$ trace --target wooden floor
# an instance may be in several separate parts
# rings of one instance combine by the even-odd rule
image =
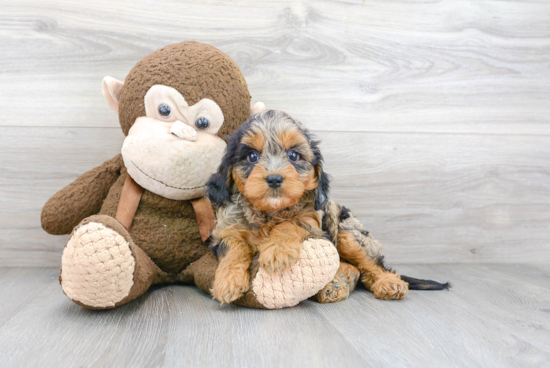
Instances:
[[[273,311],[255,310],[232,306],[223,307],[193,286],[179,285],[157,287],[133,303],[110,311],[89,311],[70,302],[63,294],[57,280],[58,271],[52,268],[0,269],[0,367],[188,367],[192,366],[235,367],[544,367],[550,366],[550,264],[456,265],[402,265],[397,267],[403,274],[453,281],[453,288],[449,291],[431,292],[413,291],[402,301],[378,301],[367,290],[360,288],[347,301],[325,305],[307,301],[294,308]]]

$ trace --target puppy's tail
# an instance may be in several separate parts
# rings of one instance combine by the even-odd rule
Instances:
[[[401,279],[409,284],[409,290],[441,290],[445,289],[448,290],[452,285],[448,282],[444,283],[440,283],[432,280],[426,280],[414,278],[402,275],[400,275]]]

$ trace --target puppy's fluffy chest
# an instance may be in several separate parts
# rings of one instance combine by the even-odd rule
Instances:
[[[314,237],[318,238],[324,236],[321,227],[321,215],[314,208],[314,203],[308,198],[314,194],[306,194],[303,199],[297,204],[279,211],[269,213],[256,210],[242,195],[236,194],[231,198],[231,202],[225,207],[219,210],[217,216],[217,229],[213,234],[219,238],[223,238],[228,229],[233,233],[237,232],[241,234],[240,236],[254,251],[258,251],[263,243],[269,240],[272,229],[287,222],[292,223],[305,229]]]

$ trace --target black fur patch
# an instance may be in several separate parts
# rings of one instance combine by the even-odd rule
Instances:
[[[330,186],[330,176],[323,171],[321,171],[319,178],[319,183],[317,187],[315,193],[315,210],[319,210],[323,209],[328,200],[329,196]]]
[[[266,110],[264,113],[267,118],[271,119],[275,117],[276,111],[277,110]]]
[[[212,175],[209,180],[207,184],[207,190],[206,195],[212,204],[217,207],[221,207],[225,205],[229,200],[230,194],[229,196],[228,184],[226,183],[227,177],[222,173],[217,173]]]
[[[211,176],[207,184],[207,188],[206,195],[215,207],[223,207],[229,200],[231,191],[233,190],[232,185],[233,183],[231,173],[232,168],[236,160],[237,149],[241,140],[245,133],[250,127],[250,118],[246,123],[241,126],[236,132],[227,138],[228,142],[222,162],[218,168],[217,172]]]
[[[392,272],[392,269],[386,266],[384,262],[384,260],[385,256],[381,255],[378,255],[375,260],[376,264],[380,267],[387,271]]]
[[[444,289],[448,290],[452,285],[448,282],[444,283],[440,283],[432,280],[428,280],[418,279],[402,275],[400,275],[401,279],[409,284],[409,289],[412,290],[444,290]]]
[[[328,233],[327,219],[328,217],[326,213],[325,213],[322,219],[321,228],[323,231]]]
[[[452,285],[448,282],[443,284],[432,280],[428,280],[418,279],[410,277],[404,275],[400,275],[401,279],[409,284],[409,290],[441,290],[446,289],[448,290]],[[393,272],[391,268],[386,267],[384,263],[384,255],[379,255],[376,259],[376,264],[384,269],[388,271]]]
[[[347,207],[343,206],[342,206],[340,215],[339,220],[340,222],[344,221],[349,218],[350,218],[351,214],[349,209]]]
[[[209,248],[214,254],[218,260],[227,253],[228,249],[227,245],[223,240],[221,243],[214,245],[210,245]]]

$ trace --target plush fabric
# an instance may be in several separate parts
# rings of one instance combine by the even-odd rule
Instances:
[[[192,201],[203,197],[206,181],[219,165],[225,145],[224,138],[248,118],[250,111],[250,97],[245,80],[236,64],[226,55],[212,46],[194,42],[183,42],[160,49],[142,59],[129,73],[124,83],[108,77],[103,80],[102,91],[110,108],[118,112],[121,127],[126,137],[121,154],[84,174],[52,197],[44,206],[41,219],[43,228],[51,234],[72,234],[63,252],[60,280],[63,291],[76,304],[92,309],[113,308],[131,301],[143,294],[153,283],[192,282],[210,294],[218,261],[203,241],[208,233],[203,228],[202,239]],[[259,267],[252,267],[250,280],[259,280],[237,304],[258,308],[276,308],[292,305],[312,295],[310,275],[289,284],[264,275]],[[324,265],[328,258],[324,244],[308,244],[305,250],[308,261],[293,268],[292,275],[307,275],[313,264]],[[122,195],[124,184],[130,177],[144,190],[131,191],[134,195]],[[200,206],[202,226],[213,227],[213,215]],[[194,120],[206,117],[212,125],[203,130]],[[327,267],[321,266],[319,279],[328,275]],[[279,288],[273,297],[266,288]],[[331,265],[338,261],[337,254],[330,259]],[[280,294],[280,288],[289,293],[287,298]],[[266,295],[262,303],[255,295]],[[264,107],[260,102],[255,107],[255,111]],[[324,286],[315,278],[319,290]],[[150,99],[146,101],[148,90]]]
[[[148,117],[141,117],[136,120],[124,142],[121,150],[125,165],[129,173],[136,182],[146,189],[169,199],[185,200],[198,198],[204,196],[206,189],[205,185],[209,178],[216,170],[221,161],[226,144],[220,137],[206,132],[198,131],[180,122],[184,126],[196,133],[196,138],[192,140],[171,133],[170,126],[177,123],[162,122]]]
[[[289,270],[281,274],[277,275],[268,274],[264,269],[259,269],[253,282],[252,283],[253,291],[259,303],[269,309],[276,309],[294,306],[303,300],[313,296],[333,279],[340,265],[338,253],[335,246],[329,240],[319,239],[309,239],[304,242],[299,259]]]
[[[139,186],[130,176],[127,176],[122,191],[115,218],[128,230],[131,226],[140,201],[144,191],[143,187]]]
[[[75,230],[63,252],[63,262],[64,266],[61,272],[63,290],[68,297],[72,299],[93,307],[104,306],[113,306],[128,296],[134,283],[133,278],[136,263],[129,246],[129,241],[115,231],[98,222],[89,222],[80,226]]]
[[[216,134],[224,122],[224,117],[222,111],[215,101],[208,99],[202,99],[190,107],[183,95],[174,88],[162,85],[154,85],[149,89],[144,98],[146,116],[169,122],[182,121],[188,121],[192,126],[198,118],[207,118],[210,123],[208,127],[201,131]],[[171,108],[171,113],[168,117],[160,115],[158,109],[159,104],[165,104]]]
[[[119,119],[123,132],[127,134],[134,121],[139,117],[146,115],[144,104],[135,101],[143,102],[145,95],[151,87],[158,84],[172,87],[182,94],[190,106],[194,105],[202,99],[207,98],[216,102],[224,114],[224,124],[219,132],[221,138],[231,133],[246,120],[250,112],[250,96],[246,82],[236,63],[229,56],[212,46],[192,41],[167,46],[147,56],[137,63],[127,76],[120,96]]]

